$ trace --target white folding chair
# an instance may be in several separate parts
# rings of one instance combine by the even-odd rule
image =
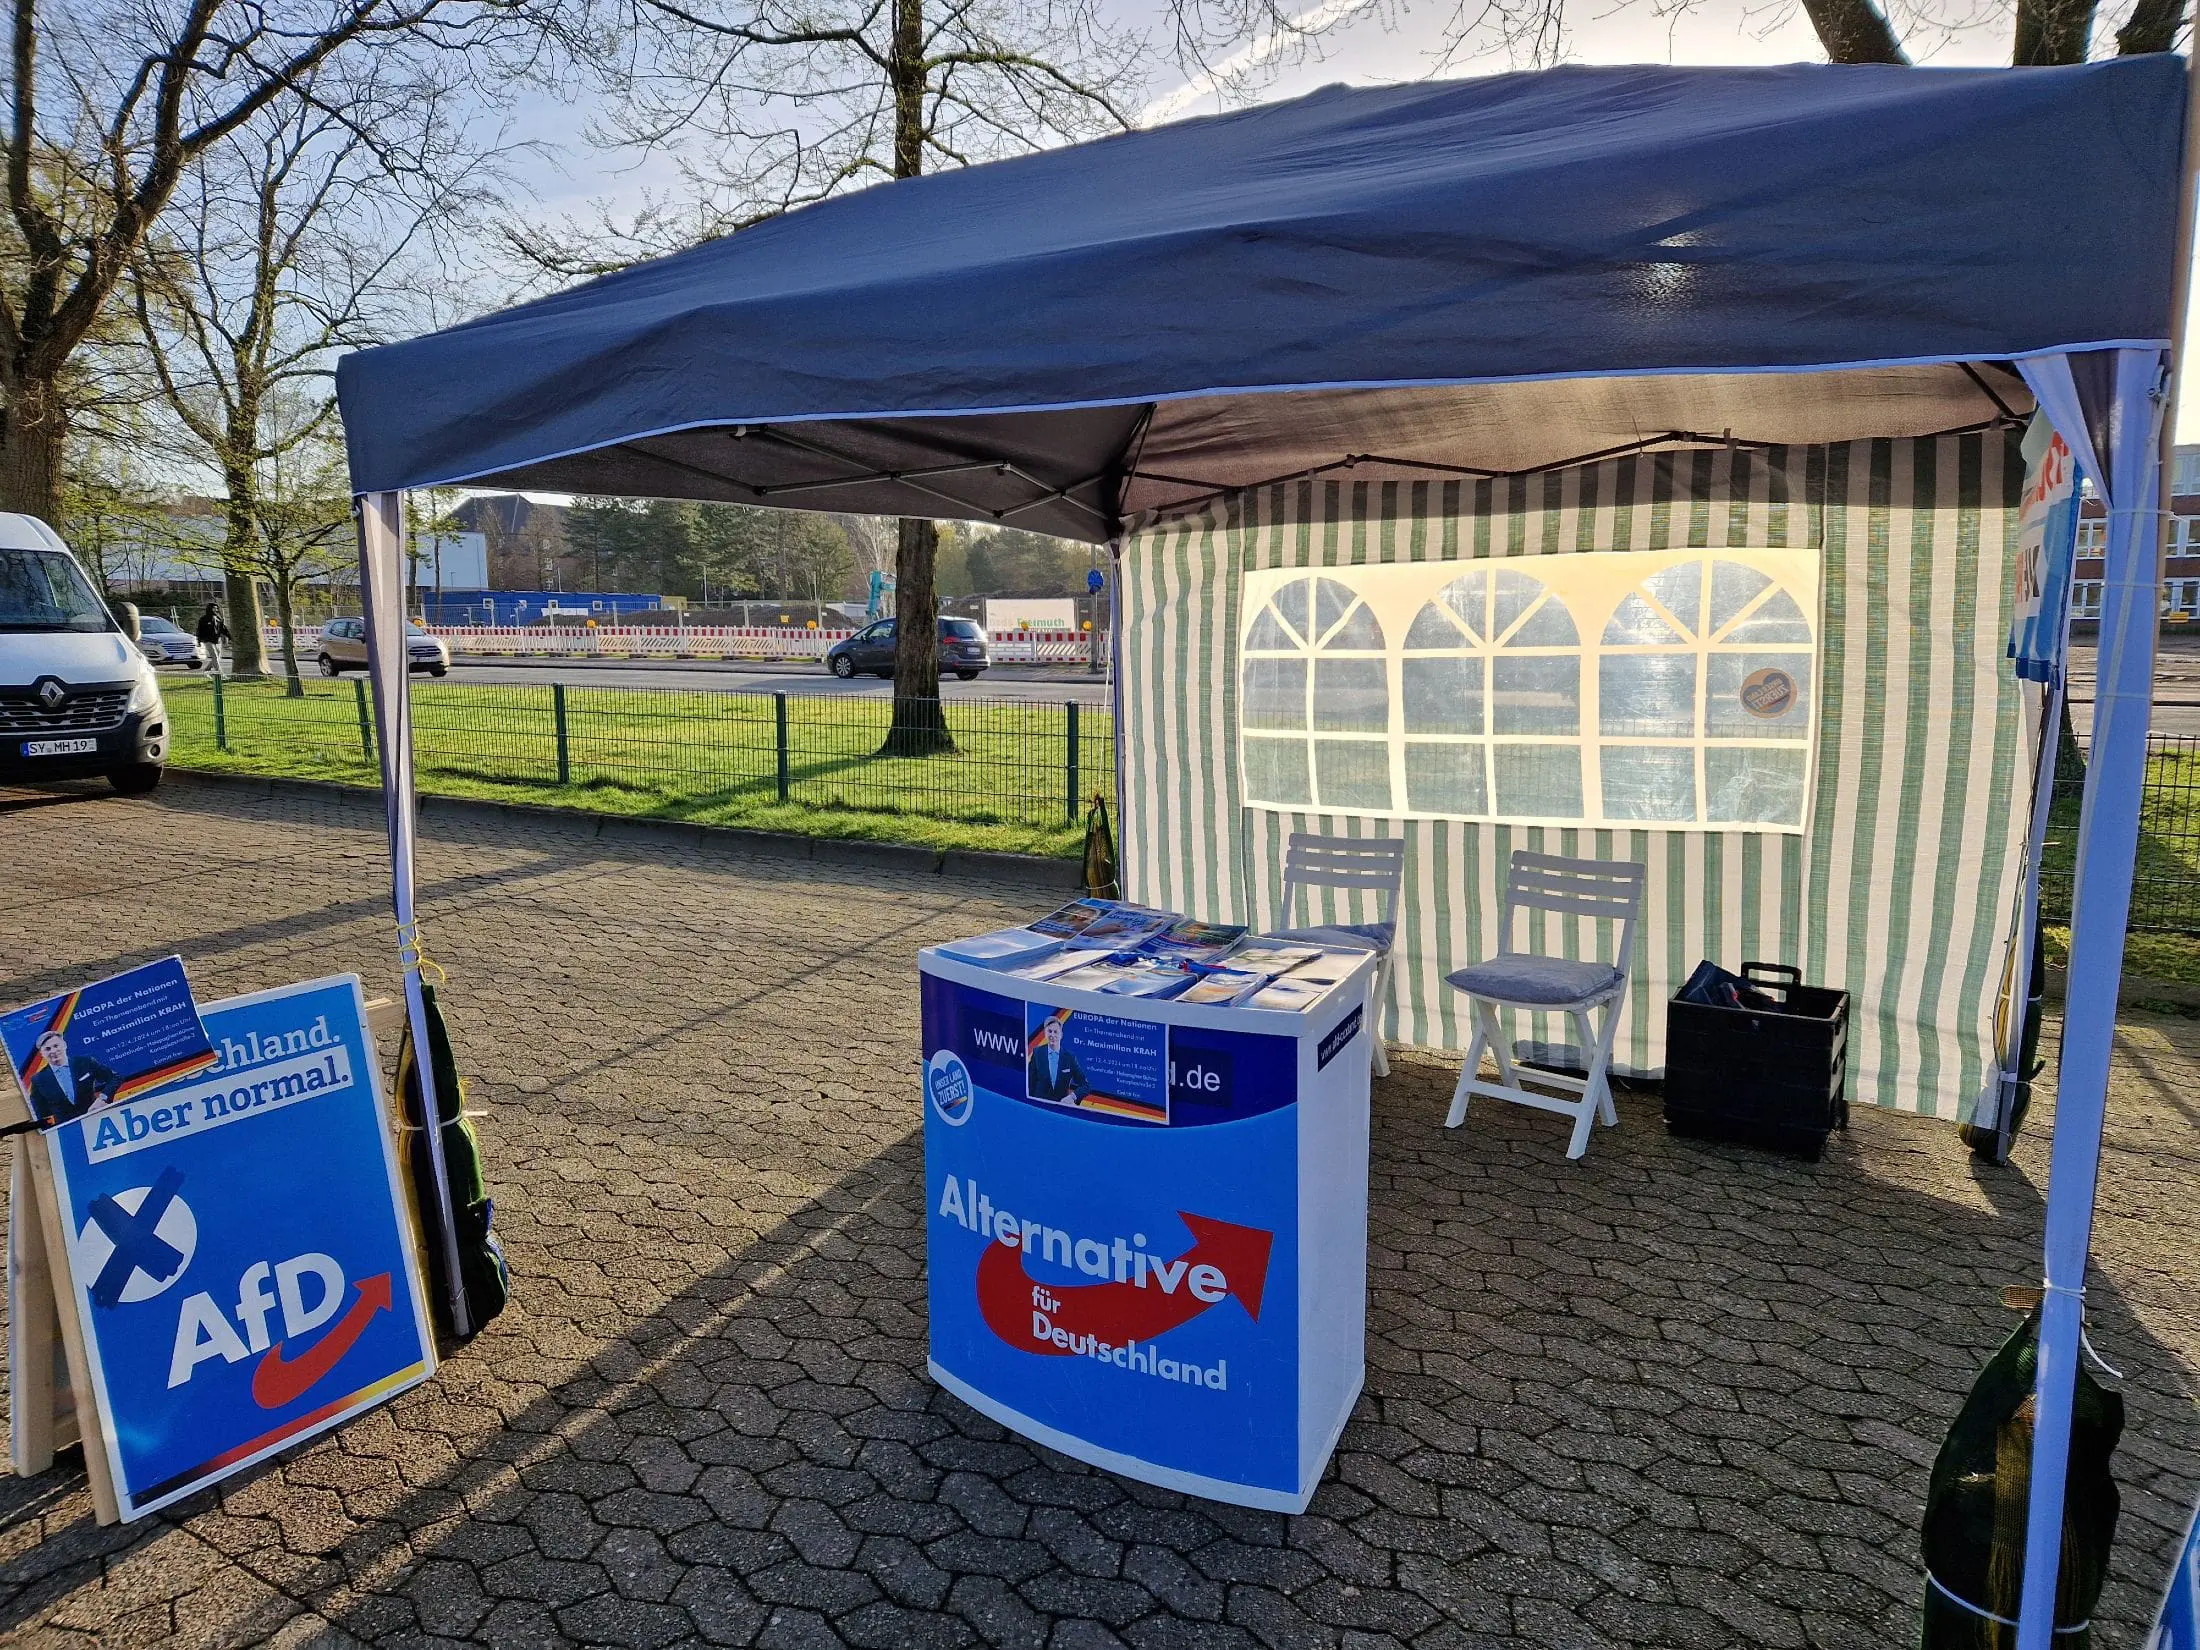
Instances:
[[[1444,1126],[1456,1129],[1464,1120],[1471,1095],[1499,1099],[1571,1116],[1575,1124],[1566,1157],[1577,1160],[1585,1153],[1594,1119],[1617,1126],[1607,1075],[1617,1019],[1627,989],[1645,869],[1635,862],[1574,859],[1516,850],[1511,857],[1496,957],[1448,973],[1446,982],[1467,996],[1477,1025]],[[1585,1078],[1536,1070],[1527,1079],[1541,1086],[1569,1090],[1579,1098],[1537,1093],[1524,1087],[1502,1034],[1496,1011],[1499,1006],[1568,1016],[1588,1057]],[[1516,913],[1532,910],[1597,919],[1595,933],[1601,942],[1606,921],[1618,923],[1617,961],[1578,960],[1512,949]],[[1482,1081],[1479,1065],[1485,1046],[1495,1056],[1500,1082]],[[1592,1035],[1590,1011],[1601,1010],[1600,1023]]]
[[[1279,922],[1292,923],[1299,894],[1313,889],[1372,890],[1382,894],[1379,920],[1278,929],[1277,936],[1335,948],[1368,951],[1379,957],[1369,1005],[1372,1070],[1376,1076],[1387,1076],[1389,1068],[1380,1028],[1381,1013],[1387,1003],[1397,925],[1397,908],[1404,878],[1405,842],[1388,838],[1341,838],[1294,832],[1287,841]]]

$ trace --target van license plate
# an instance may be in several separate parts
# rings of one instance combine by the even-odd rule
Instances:
[[[24,741],[21,754],[26,758],[91,754],[96,753],[98,746],[97,740],[91,737]]]

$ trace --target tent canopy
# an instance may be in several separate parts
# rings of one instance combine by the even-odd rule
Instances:
[[[458,482],[1000,521],[1091,541],[1114,536],[1131,518],[1246,485],[1353,460],[1359,474],[1518,473],[1616,449],[1922,435],[1974,426],[2033,404],[2010,360],[2168,339],[2184,72],[2167,56],[2023,71],[1808,65],[1769,69],[1581,68],[1383,89],[1328,88],[1298,100],[868,190],[442,333],[345,357],[337,375],[358,493]]]

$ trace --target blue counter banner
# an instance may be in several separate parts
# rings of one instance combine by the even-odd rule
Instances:
[[[1020,1001],[926,976],[926,1182],[932,1367],[962,1390],[1041,1426],[1189,1480],[1290,1494],[1300,1487],[1296,1046],[1289,1037],[1176,1026]],[[1004,1020],[1024,1028],[1017,1060],[1004,1060],[997,1041]]]
[[[204,1011],[216,1063],[206,1071],[89,1113],[45,1136],[74,1288],[73,1310],[82,1329],[102,1436],[124,1518],[149,1512],[348,1418],[429,1376],[435,1357],[391,1134],[357,977],[343,976],[228,1000]]]
[[[217,1061],[179,958],[172,956],[0,1015],[0,1038],[34,1119],[44,1128],[123,1101],[207,1068]]]

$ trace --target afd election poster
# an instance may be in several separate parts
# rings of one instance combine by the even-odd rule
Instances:
[[[2020,678],[2050,684],[2059,680],[2063,666],[2065,616],[2073,573],[2080,502],[2079,476],[2072,453],[2040,414],[2028,430],[2022,446],[2027,468],[2020,513],[2018,546],[2014,560],[2014,604],[2008,653]]]
[[[1156,1480],[1215,1494],[1237,1485],[1288,1498],[1301,1483],[1297,1047],[1293,1038],[1091,1016],[1070,1013],[926,975],[924,986],[927,1212],[932,1372],[954,1391],[999,1417],[1004,1411],[1068,1440],[1160,1471]]]
[[[125,1520],[154,1510],[378,1403],[433,1372],[433,1343],[358,979],[347,975],[227,1000],[203,1011],[216,1063],[201,1073],[85,1114],[46,1134],[75,1299],[96,1393],[99,1424]]]
[[[110,1105],[210,1067],[216,1060],[179,958],[173,956],[0,1015],[0,1037],[35,1120],[44,1128]]]

